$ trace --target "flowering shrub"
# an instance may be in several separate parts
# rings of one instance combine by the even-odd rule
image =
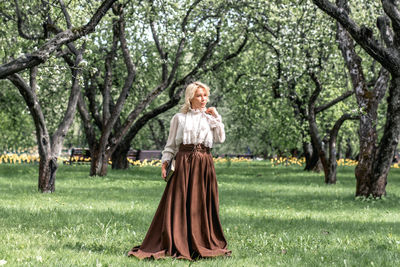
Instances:
[[[30,163],[39,162],[39,156],[35,155],[27,154],[19,154],[10,153],[6,154],[0,155],[0,164],[5,163],[15,164]]]
[[[229,161],[233,163],[234,162],[248,162],[252,160],[250,159],[241,157],[237,158],[230,158],[223,157],[219,158],[213,158],[214,162],[217,163],[225,163]]]
[[[337,160],[338,167],[339,166],[356,166],[358,163],[358,161],[350,159],[341,159]]]
[[[157,159],[158,160],[148,160],[146,159],[142,161],[138,160],[133,160],[129,158],[127,158],[128,162],[133,165],[136,166],[140,167],[149,166],[161,166],[161,160]],[[91,159],[90,157],[81,157],[77,156],[71,158],[71,163],[90,163]],[[65,164],[69,164],[69,159],[65,159],[63,160]],[[112,164],[112,162],[110,159],[107,163]]]
[[[161,160],[157,159],[158,160],[150,160],[150,161],[146,159],[142,161],[138,160],[136,160],[128,159],[128,162],[135,166],[139,167],[150,166],[156,166],[160,167],[161,165]]]
[[[23,164],[38,163],[40,160],[38,155],[26,153],[8,153],[0,155],[0,164]],[[270,162],[272,166],[289,166],[293,165],[302,166],[305,164],[305,158],[287,157],[278,157],[274,158],[270,158]],[[148,160],[146,159],[142,161],[138,160],[133,160],[128,158],[128,162],[133,165],[139,167],[150,166],[154,166],[161,167],[161,160],[158,159],[154,160]],[[240,157],[242,158],[228,158],[224,157],[222,158],[213,158],[215,163],[227,163],[244,162],[248,162],[252,161],[251,159]],[[338,166],[356,166],[358,163],[358,161],[350,159],[338,159],[337,162]],[[71,163],[90,163],[91,159],[90,157],[82,157],[76,156],[71,158]],[[66,164],[70,164],[70,158],[60,157],[58,159]],[[398,163],[392,164],[392,168],[400,168],[400,164]],[[108,164],[112,164],[111,159]]]
[[[305,162],[305,158],[301,158],[299,159],[295,157],[278,157],[274,158],[271,158],[270,163],[271,161],[272,166],[283,165],[285,166],[296,165],[302,166]]]
[[[274,166],[281,165],[285,166],[296,165],[303,166],[304,163],[305,165],[305,158],[302,158],[298,159],[294,157],[278,157],[276,158],[272,158],[270,161],[273,167]],[[340,166],[356,166],[358,163],[358,161],[350,159],[341,159],[337,160],[337,165]],[[394,163],[393,165],[392,163],[392,168],[400,168],[399,163]]]

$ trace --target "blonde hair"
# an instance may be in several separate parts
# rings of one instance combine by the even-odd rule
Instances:
[[[181,108],[181,113],[186,113],[188,112],[190,107],[191,107],[191,102],[190,102],[193,98],[197,89],[202,88],[206,91],[207,96],[211,95],[210,94],[210,88],[202,82],[197,81],[192,83],[191,83],[186,87],[185,94],[185,101]]]

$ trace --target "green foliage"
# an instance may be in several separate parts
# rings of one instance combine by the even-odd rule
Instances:
[[[399,251],[400,231],[397,226],[400,222],[398,207],[400,200],[400,171],[394,168],[389,175],[390,185],[387,197],[382,200],[354,200],[354,190],[353,167],[340,167],[338,173],[338,185],[324,186],[322,174],[304,173],[300,167],[272,167],[264,162],[234,163],[229,168],[223,163],[216,165],[220,197],[220,216],[229,247],[233,252],[232,257],[202,260],[190,264],[199,266],[398,266],[400,262]],[[5,241],[0,246],[0,260],[7,260],[7,266],[31,265],[38,266],[131,266],[187,266],[190,262],[178,260],[142,261],[126,257],[127,250],[143,241],[166,184],[161,180],[159,168],[146,167],[121,171],[110,170],[108,177],[98,178],[88,178],[88,166],[61,166],[57,174],[57,192],[53,194],[38,194],[36,188],[37,168],[25,165],[0,165],[0,234]]]
[[[21,55],[32,52],[49,38],[55,36],[49,30],[46,37],[43,32],[43,22],[49,23],[49,17],[55,25],[61,29],[66,29],[64,16],[60,8],[47,2],[36,1],[8,1],[0,3],[0,11],[2,15],[0,35],[0,57],[3,63]],[[62,59],[53,54],[46,63],[39,65],[37,79],[37,93],[40,105],[46,121],[46,125],[50,134],[54,132],[64,114],[68,101],[72,78],[69,68]],[[2,119],[0,125],[0,134],[5,137],[0,142],[0,147],[18,147],[27,148],[34,145],[35,134],[32,119],[22,97],[18,96],[18,91],[8,80],[3,80],[0,84],[4,92],[0,97],[2,101],[0,115]],[[71,15],[71,23],[77,26],[87,22],[87,18],[97,4],[85,4],[87,1],[75,1],[68,1],[67,8]],[[34,40],[28,40],[20,36],[17,27],[16,3],[17,3],[23,20],[21,28],[24,35],[35,36]],[[19,73],[28,83],[29,79],[29,70]],[[75,136],[68,138],[67,143],[80,138]],[[50,28],[55,26],[50,24]]]
[[[0,149],[8,151],[15,150],[19,148],[26,149],[32,147],[36,144],[36,139],[33,122],[28,109],[18,91],[12,84],[6,81],[0,81],[0,86],[3,90],[0,93]]]
[[[306,73],[308,67],[316,72],[324,88],[316,105],[323,104],[352,88],[344,62],[336,42],[336,26],[334,21],[323,13],[309,0],[252,1],[208,0],[199,2],[188,18],[185,46],[174,80],[180,80],[195,66],[210,42],[215,39],[216,27],[220,21],[220,39],[210,60],[193,78],[211,85],[210,105],[216,106],[223,117],[227,134],[227,142],[215,148],[217,153],[244,153],[249,149],[254,153],[266,155],[286,153],[295,148],[301,150],[302,142],[308,140],[307,123],[296,115],[290,97],[290,83],[296,83],[294,91],[304,102],[308,100],[315,86]],[[161,45],[168,56],[166,61],[170,71],[181,38],[184,34],[181,23],[194,0],[153,1],[154,7],[147,1],[124,1],[127,38],[131,56],[137,67],[136,77],[121,115],[122,122],[129,113],[161,80],[161,60],[150,29],[150,21],[153,20]],[[67,103],[71,80],[70,68],[56,55],[52,55],[49,61],[39,67],[38,82],[38,95],[50,133],[57,127]],[[112,26],[119,17],[110,10],[96,28],[95,32],[75,42],[79,46],[86,41],[86,48],[82,65],[87,84],[90,77],[97,76],[92,81],[101,85],[104,78],[104,58],[111,48],[112,40]],[[2,17],[0,21],[0,57],[3,63],[14,57],[32,51],[46,40],[25,40],[18,35],[14,1],[2,1],[0,5]],[[2,144],[28,146],[32,143],[33,129],[26,110],[21,117],[16,116],[16,110],[24,110],[22,102],[15,106],[11,100],[7,107],[0,110],[0,132],[3,137]],[[24,18],[23,28],[25,32],[34,35],[40,34],[48,13],[59,28],[66,29],[64,16],[57,3],[51,4],[45,1],[17,1]],[[318,115],[317,121],[322,138],[343,113],[359,113],[353,96]],[[356,22],[369,26],[376,32],[375,21],[381,10],[380,1],[357,0],[350,3],[351,12]],[[73,0],[66,3],[74,29],[84,24],[101,2]],[[113,67],[113,84],[111,93],[115,103],[126,75],[122,54],[118,50]],[[357,123],[346,122],[339,133],[338,146],[344,147],[348,141],[357,152]],[[356,48],[361,57],[367,80],[371,82],[381,68],[359,47]],[[67,136],[66,145],[84,146],[83,127],[77,118]],[[215,71],[205,72],[228,53],[235,51],[248,33],[248,41],[239,57],[229,61]],[[131,145],[136,148],[156,148],[147,125],[139,133]],[[146,108],[146,112],[166,102],[169,94],[168,89]],[[381,135],[385,119],[385,103],[379,109],[378,130]],[[159,117],[165,122],[166,130],[172,114],[179,111],[178,106]],[[97,86],[97,112],[102,110],[101,86]],[[5,81],[0,83],[6,99],[12,86]],[[23,72],[24,79],[28,80],[28,72]],[[160,129],[160,136],[168,134]]]

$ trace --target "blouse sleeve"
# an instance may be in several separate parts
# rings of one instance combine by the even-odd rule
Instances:
[[[169,163],[172,158],[174,157],[177,152],[178,148],[175,141],[177,133],[179,121],[177,115],[176,115],[171,119],[170,126],[170,127],[168,139],[164,149],[162,152],[162,157],[161,161],[162,163],[167,162]]]
[[[208,121],[213,133],[213,142],[216,143],[223,143],[225,140],[225,136],[224,125],[222,122],[222,118],[218,113],[216,110],[216,117],[209,115],[207,115],[207,117]]]

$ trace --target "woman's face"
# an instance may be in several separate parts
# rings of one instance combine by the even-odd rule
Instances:
[[[196,91],[192,99],[191,100],[191,108],[194,109],[198,109],[203,108],[206,106],[208,99],[208,97],[205,89],[200,87],[196,90]]]

